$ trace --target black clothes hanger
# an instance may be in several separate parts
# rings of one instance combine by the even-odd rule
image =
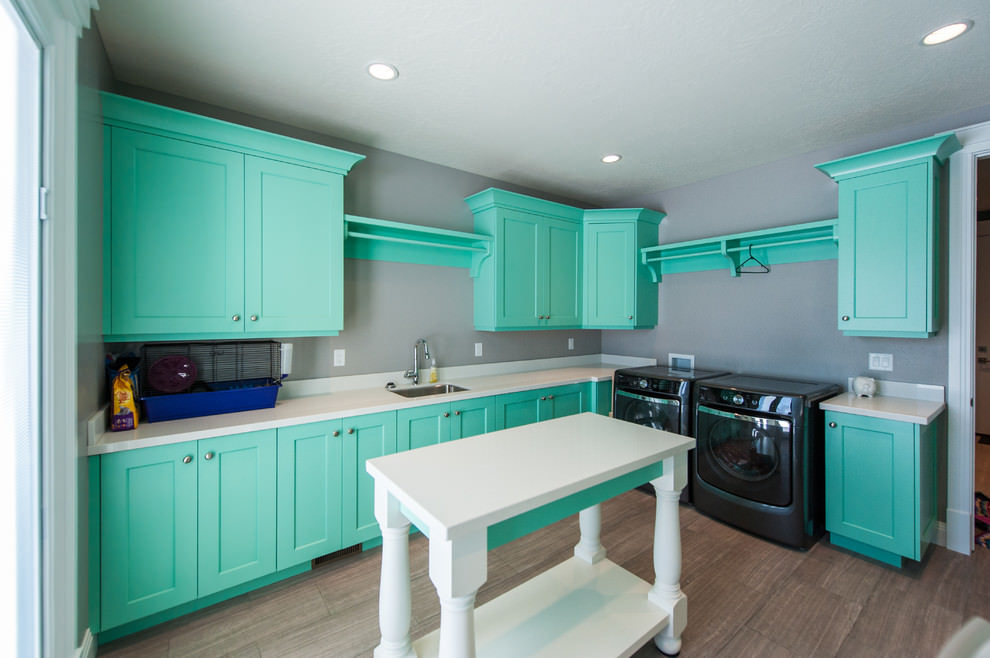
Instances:
[[[756,274],[769,273],[771,269],[752,255],[752,245],[749,245],[749,257],[735,268],[736,274]],[[743,269],[752,261],[759,269]]]

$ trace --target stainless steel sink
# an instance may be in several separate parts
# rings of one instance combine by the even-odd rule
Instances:
[[[467,388],[451,384],[433,384],[429,385],[390,389],[394,393],[407,398],[415,398],[434,395],[451,393],[468,390]]]

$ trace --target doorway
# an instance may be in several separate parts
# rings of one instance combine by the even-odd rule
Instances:
[[[974,408],[975,441],[974,460],[974,483],[976,503],[976,521],[975,540],[976,545],[990,545],[990,456],[990,156],[977,160],[976,175],[976,264],[974,317],[975,321]]]

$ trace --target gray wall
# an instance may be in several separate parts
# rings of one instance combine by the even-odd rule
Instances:
[[[726,270],[667,275],[659,286],[660,324],[654,331],[603,331],[602,348],[605,353],[655,357],[665,364],[669,352],[695,354],[697,367],[843,383],[847,377],[866,373],[884,379],[945,385],[947,377],[947,333],[944,329],[931,339],[896,339],[844,337],[836,326],[836,260],[773,266],[770,274],[730,277]],[[630,200],[630,205],[658,208],[669,214],[660,225],[660,241],[668,243],[837,217],[837,185],[813,165],[990,119],[990,108],[981,108],[865,138],[697,183]],[[891,353],[895,359],[893,372],[866,371],[869,352]],[[943,209],[941,298],[946,299],[947,213]]]
[[[77,444],[77,506],[78,530],[77,609],[78,613],[76,645],[80,644],[84,631],[88,627],[89,561],[88,505],[89,495],[86,443],[86,420],[108,400],[103,378],[102,303],[102,190],[102,155],[103,143],[102,112],[97,91],[109,84],[112,78],[109,64],[97,31],[87,28],[78,43],[78,155],[77,224]]]

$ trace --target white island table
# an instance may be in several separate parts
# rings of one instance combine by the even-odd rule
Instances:
[[[630,656],[652,637],[661,651],[671,656],[679,651],[686,620],[686,599],[679,587],[681,562],[678,500],[686,480],[687,451],[695,446],[695,439],[588,413],[481,435],[369,460],[366,467],[375,481],[375,511],[383,536],[379,616],[382,636],[375,657],[440,656],[444,658],[539,656]],[[474,610],[475,593],[487,578],[487,550],[578,512],[581,536],[574,557]],[[606,559],[600,542],[601,502],[649,481],[657,490],[654,560],[656,582],[651,585]],[[409,636],[411,609],[408,538],[411,521],[429,538],[429,572],[441,602],[441,629],[413,643]]]

